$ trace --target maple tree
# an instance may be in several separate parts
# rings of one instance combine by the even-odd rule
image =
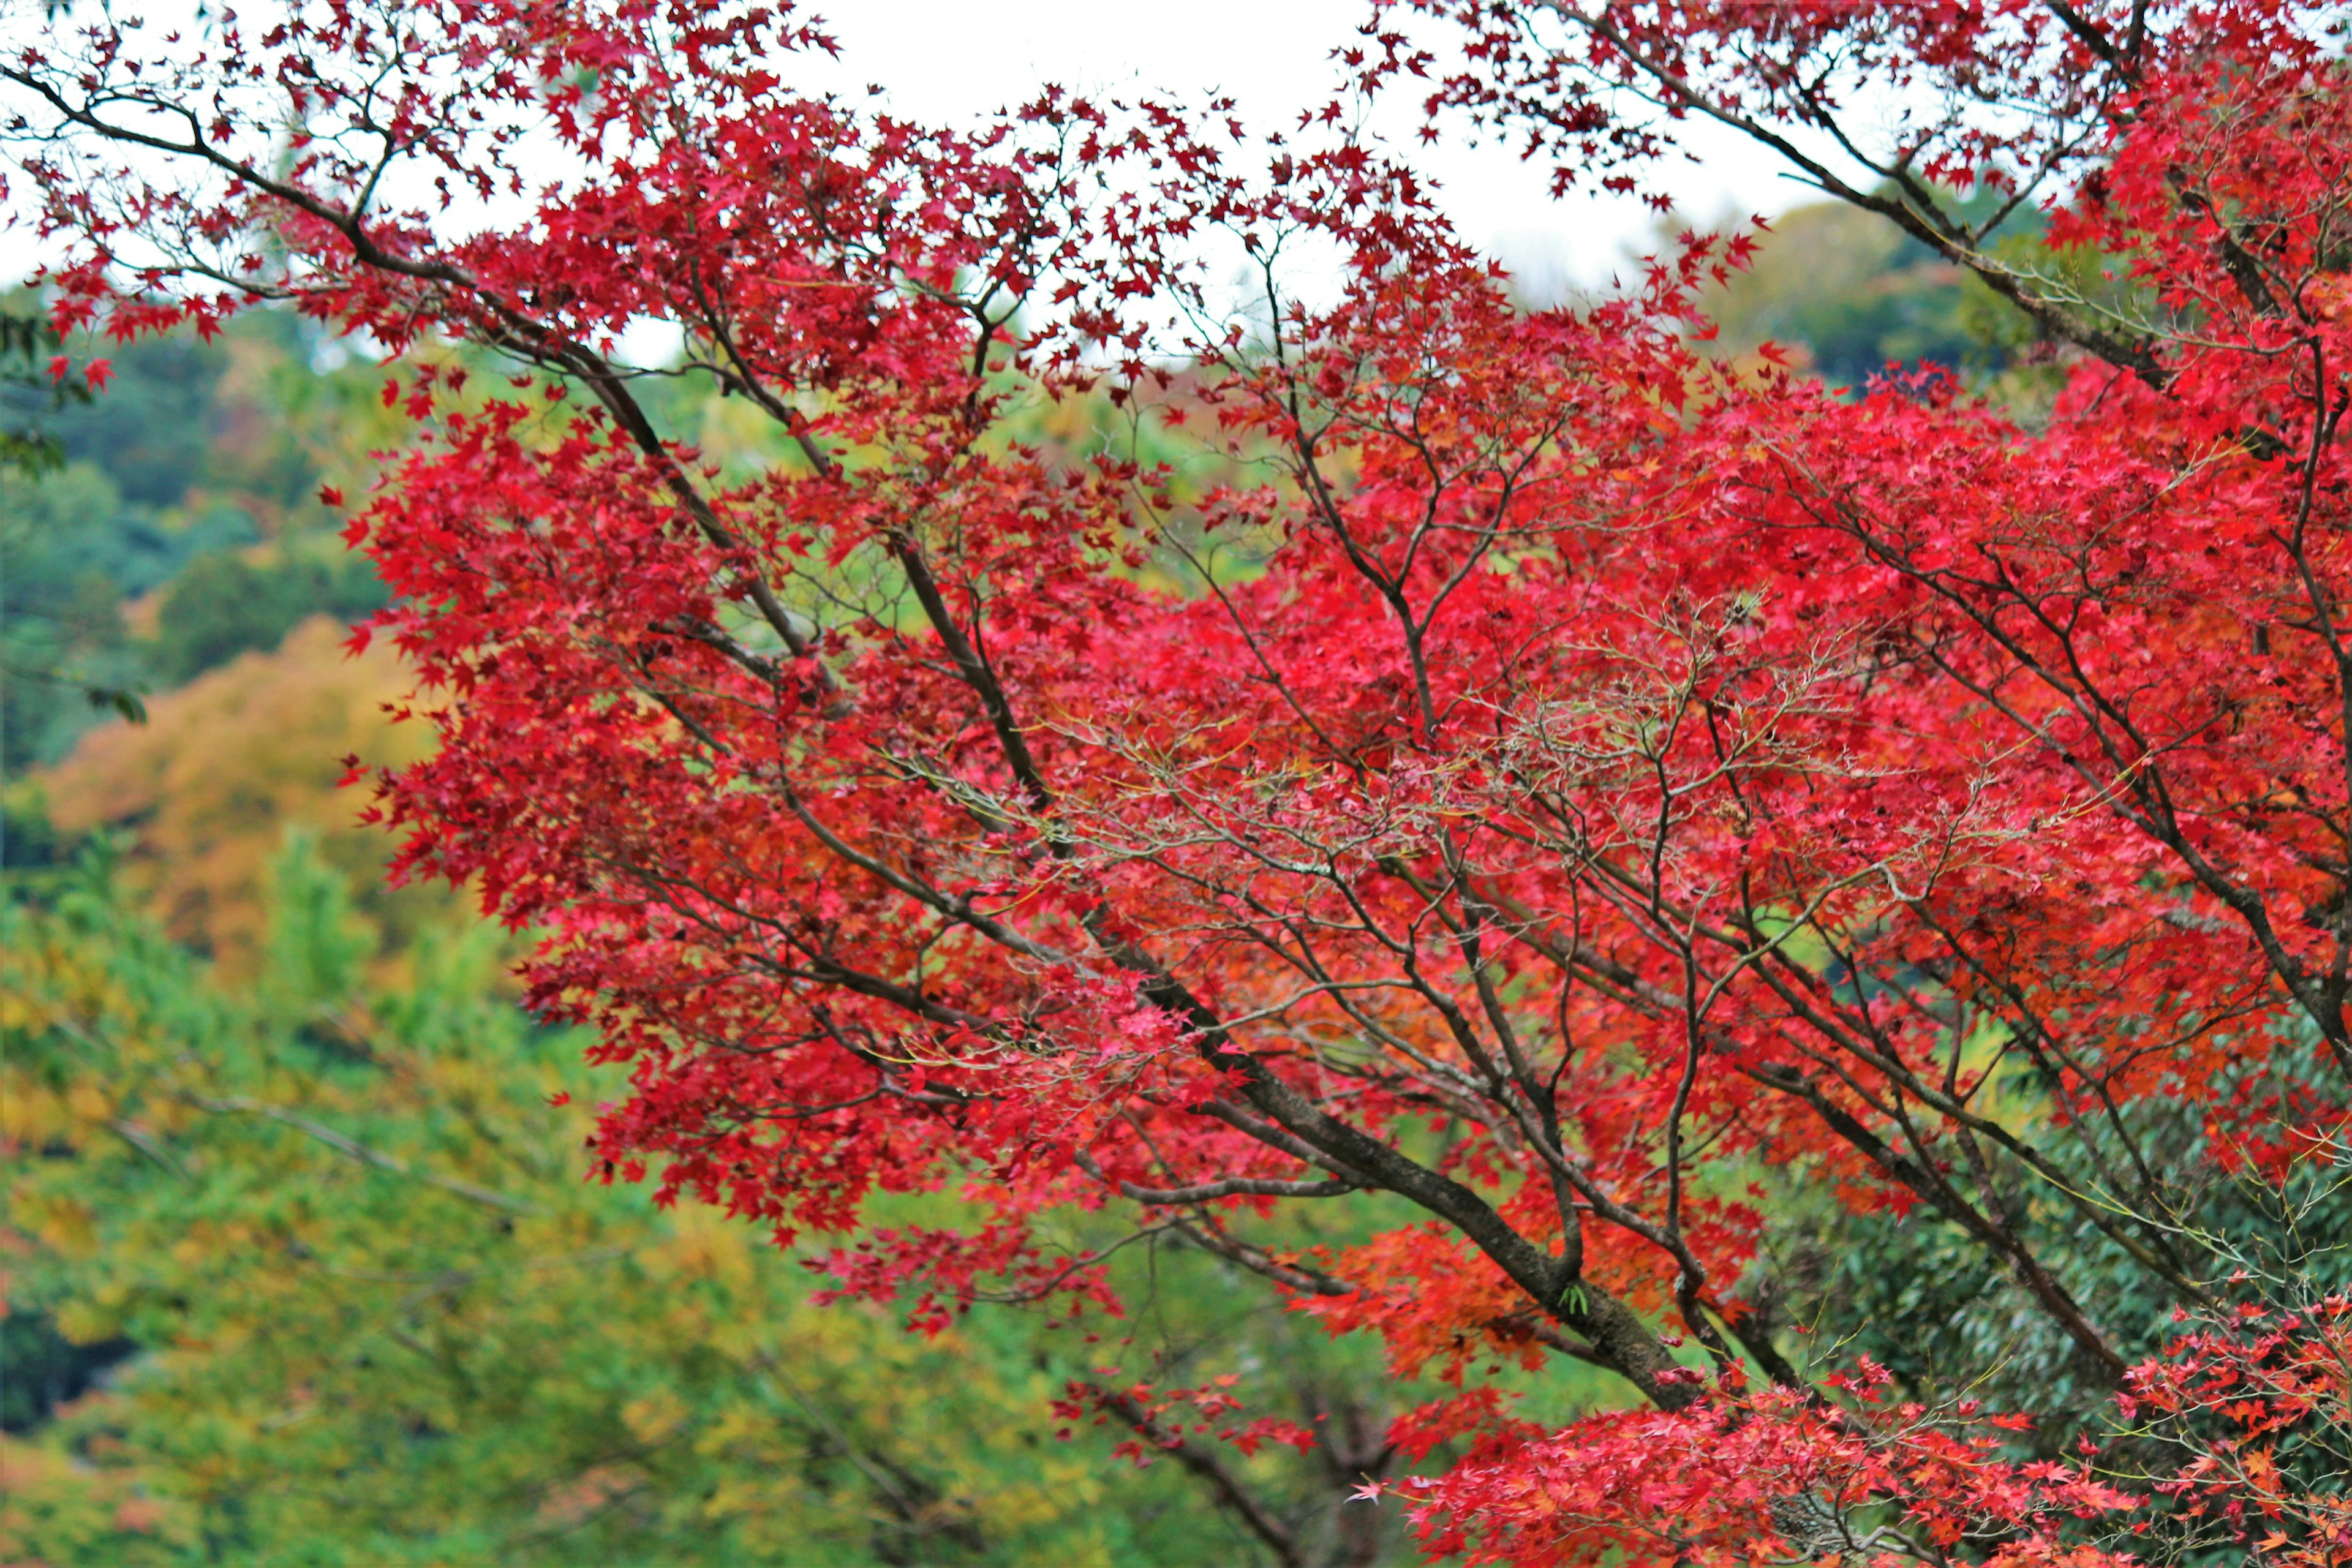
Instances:
[[[2351,1046],[2345,417],[2352,321],[2346,67],[2324,11],[2280,4],[1384,5],[1342,58],[1361,94],[1412,90],[1525,137],[1529,155],[1629,188],[1695,114],[1755,137],[1976,278],[2030,321],[2061,389],[2031,418],[1967,394],[1948,372],[1893,370],[1853,395],[1710,361],[1694,296],[1754,241],[1690,236],[1621,299],[1528,312],[1343,105],[1267,147],[1202,110],[1045,95],[969,133],[792,91],[793,53],[830,46],[803,16],[696,5],[307,6],[183,40],[64,24],[10,56],[11,142],[61,260],[47,275],[60,326],[134,333],[280,299],[394,353],[454,337],[509,357],[514,384],[483,399],[430,359],[386,383],[428,426],[351,527],[400,599],[373,623],[414,664],[438,752],[379,779],[404,874],[474,880],[499,916],[550,933],[524,971],[537,1009],[591,1023],[634,1087],[599,1128],[608,1165],[833,1249],[844,1294],[908,1300],[918,1327],[1003,1297],[1117,1310],[1099,1249],[1057,1247],[1053,1215],[1110,1206],[1266,1279],[1335,1331],[1379,1334],[1401,1373],[1438,1368],[1461,1392],[1401,1418],[1389,1442],[1450,1468],[1402,1486],[1433,1550],[1506,1562],[2108,1562],[2230,1546],[2277,1563],[2347,1560],[2323,1466],[2336,1409],[2341,1307],[2291,1226],[2216,1229],[2201,1195],[2233,1176],[2282,1197],[2334,1171]],[[1896,1397],[1873,1365],[1815,1366],[1771,1292],[1772,1183],[1942,1224],[2007,1276],[2084,1379],[2158,1415],[2103,1452],[2004,1447],[2017,1416]],[[1024,410],[1097,384],[1262,479],[1194,493],[1163,467],[1024,442]],[[1203,1388],[1074,1387],[1068,1403],[1206,1467],[1205,1441],[1307,1441]],[[646,387],[662,374],[703,377],[773,421],[792,460],[731,470],[661,425]],[[1647,1405],[1550,1427],[1513,1415],[1483,1369],[1557,1358],[1603,1367]],[[2165,1347],[2086,1295],[2066,1249],[2112,1256],[2142,1300],[2214,1325]],[[952,1183],[979,1216],[960,1228],[865,1224],[869,1198]],[[1335,1204],[1380,1217],[1360,1244],[1296,1245],[1280,1215]],[[1263,294],[1235,309],[1205,281],[1205,236],[1239,243]],[[614,345],[645,317],[682,329],[676,367],[633,369]],[[1331,298],[1298,291],[1284,258],[1318,247],[1342,259]],[[2047,214],[2039,249],[1996,237],[2028,205]]]

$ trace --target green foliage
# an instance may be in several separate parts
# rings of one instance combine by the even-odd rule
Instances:
[[[205,473],[216,428],[215,394],[228,358],[226,346],[185,334],[141,341],[107,351],[114,379],[99,396],[58,413],[47,425],[68,463],[85,463],[104,473],[131,504],[159,509],[179,503],[191,483]]]
[[[261,973],[232,990],[123,902],[97,862],[47,902],[0,910],[0,1139],[15,1256],[8,1295],[61,1330],[48,1352],[136,1342],[144,1352],[6,1458],[16,1481],[0,1511],[0,1558],[55,1563],[712,1564],[1247,1563],[1259,1559],[1175,1465],[1107,1469],[1095,1435],[1056,1444],[1047,1409],[1075,1356],[1108,1354],[1027,1313],[1000,1313],[925,1342],[873,1307],[810,1305],[811,1277],[757,1236],[694,1206],[660,1214],[638,1189],[583,1180],[588,1103],[618,1089],[572,1034],[540,1028],[498,994],[502,939],[488,929],[435,930],[415,942],[400,987],[368,980],[375,942],[312,844],[298,837],[278,859]],[[1213,1282],[1198,1300],[1157,1300],[1162,1339],[1192,1341],[1234,1305]],[[1308,1346],[1276,1369],[1277,1386],[1314,1365]],[[1289,1320],[1267,1348],[1318,1336]]]
[[[2091,1417],[2113,1391],[2018,1279],[1990,1262],[1959,1227],[1925,1207],[1855,1214],[1819,1190],[1785,1197],[1811,1221],[1790,1226],[1777,1266],[1795,1321],[1810,1327],[1816,1352],[1833,1361],[1864,1353],[1889,1370],[1905,1394],[1930,1404],[1972,1397],[1999,1407],[2040,1409],[2053,1433]],[[2352,1152],[2341,1148],[2295,1162],[2284,1176],[2264,1176],[2242,1148],[2214,1142],[2200,1108],[2183,1097],[2179,1103],[2146,1102],[2119,1110],[2114,1123],[2075,1122],[2053,1156],[2075,1189],[2109,1201],[2130,1161],[2118,1131],[2130,1130],[2168,1205],[2158,1236],[2135,1237],[2189,1271],[2193,1258],[2220,1255],[2283,1300],[2352,1289]],[[2158,1357],[2180,1331],[2173,1313],[2180,1297],[2042,1182],[1991,1148],[2011,1221],[2071,1298],[2127,1361]],[[2300,1040],[2257,1055],[2228,1088],[2239,1104],[2287,1093],[2326,1070],[2315,1029]]]
[[[225,663],[243,651],[275,648],[288,631],[313,614],[323,612],[345,623],[362,619],[384,604],[386,594],[369,563],[361,556],[313,553],[257,564],[236,553],[218,552],[197,557],[171,584],[162,596],[151,665],[159,678],[174,686]]]
[[[11,1349],[31,1357],[9,1380],[35,1419],[134,1344],[142,1352],[5,1457],[16,1481],[0,1510],[0,1559],[66,1563],[1170,1563],[1265,1562],[1179,1466],[1106,1467],[1101,1433],[1055,1437],[1050,1399],[1116,1348],[1021,1310],[982,1314],[934,1341],[906,1336],[890,1310],[808,1302],[816,1279],[759,1236],[697,1206],[655,1212],[638,1188],[584,1180],[585,1107],[619,1088],[571,1032],[544,1031],[501,996],[502,937],[490,929],[434,929],[411,945],[400,986],[371,983],[379,944],[311,839],[295,836],[277,863],[259,973],[230,988],[120,897],[103,860],[0,912],[0,1170],[7,1183]],[[1164,1287],[1139,1290],[1162,1371],[1179,1373],[1202,1344],[1242,1348],[1308,1406],[1335,1366],[1318,1330],[1191,1256],[1164,1259]],[[1278,1448],[1243,1469],[1314,1532],[1346,1485]]]
[[[1711,304],[1726,346],[1743,351],[1769,341],[1801,350],[1807,367],[1832,384],[1860,387],[1892,360],[1912,363],[1927,358],[1955,365],[1974,350],[1959,321],[1960,272],[1876,216],[1842,204],[1801,207],[1776,220],[1750,270],[1735,279]]]
[[[17,1310],[0,1319],[0,1432],[25,1433],[38,1427],[57,1406],[79,1398],[93,1386],[101,1373],[136,1350],[131,1342],[121,1338],[83,1344],[66,1338],[45,1311]]]
[[[88,398],[87,387],[78,383],[61,383],[41,374],[41,361],[58,352],[58,334],[37,312],[0,309],[0,471],[39,472],[57,465],[62,455],[55,437],[42,426],[36,415]]]
[[[1751,266],[1705,300],[1725,349],[1743,353],[1769,342],[1794,351],[1802,367],[1832,384],[1859,389],[1893,362],[1909,365],[1927,361],[1995,379],[2032,354],[2041,339],[2032,321],[1978,279],[1876,215],[1838,201],[1801,206],[1773,220]],[[2038,213],[2013,215],[1991,247],[2019,261],[2048,258]],[[1991,216],[1996,197],[1980,192],[1958,206],[1970,222]]]
[[[383,591],[366,562],[346,554],[315,494],[323,475],[363,468],[363,442],[384,432],[387,415],[361,394],[365,366],[320,373],[299,322],[267,311],[240,320],[211,344],[184,334],[122,345],[111,353],[112,375],[98,396],[56,396],[34,366],[30,318],[0,318],[27,327],[0,345],[0,392],[9,392],[8,426],[22,440],[0,451],[0,767],[11,771],[59,759],[87,728],[110,713],[142,718],[146,690],[179,684],[249,649],[273,647],[290,627],[317,612],[357,619],[382,603]],[[152,638],[136,635],[137,602],[160,591]],[[5,461],[19,447],[38,460]],[[42,337],[39,353],[62,346]]]
[[[113,709],[129,719],[142,716],[135,689],[72,667],[59,657],[58,626],[85,628],[111,618],[104,590],[85,575],[37,573],[30,595],[8,574],[16,553],[16,508],[0,493],[0,773],[12,759],[12,745],[28,730],[11,698],[19,687],[78,688],[89,706]],[[36,313],[0,310],[0,481],[29,484],[58,468],[64,458],[63,445],[47,424],[90,395],[86,382],[46,374],[41,364],[62,345],[54,329]],[[31,636],[12,635],[30,621]]]

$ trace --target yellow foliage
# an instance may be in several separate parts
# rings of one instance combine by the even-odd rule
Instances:
[[[317,829],[323,855],[362,889],[360,904],[391,946],[450,898],[433,889],[384,889],[379,872],[393,846],[388,837],[354,820],[366,803],[365,791],[335,789],[346,754],[374,765],[413,761],[429,748],[430,731],[422,724],[394,725],[383,710],[410,689],[410,679],[393,650],[380,644],[355,658],[342,652],[343,630],[324,616],[299,626],[273,653],[249,653],[152,702],[146,725],[114,723],[93,731],[43,781],[53,822],[68,834],[115,826],[131,836],[125,872],[176,937],[219,957],[231,975],[250,973],[264,925],[262,900],[267,868],[291,826]]]

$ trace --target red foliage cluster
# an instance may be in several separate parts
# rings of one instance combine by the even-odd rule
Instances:
[[[2258,1561],[2282,1568],[2329,1568],[2352,1559],[2352,1505],[2336,1484],[2309,1485],[2313,1474],[2338,1482],[2345,1469],[2347,1368],[2352,1368],[2352,1303],[2332,1295],[2298,1312],[2281,1312],[2250,1305],[2187,1331],[2158,1358],[2134,1369],[2116,1404],[2137,1435],[2162,1437],[2196,1456],[2170,1475],[2149,1479],[2149,1490],[2173,1503],[2161,1521],[2139,1521],[2133,1533],[2145,1536],[2160,1528],[2186,1545],[2221,1552],[2252,1546]]]
[[[499,916],[552,933],[527,969],[534,1006],[594,1023],[634,1089],[603,1124],[608,1159],[781,1232],[858,1233],[831,1261],[845,1291],[918,1297],[919,1323],[996,1295],[1111,1297],[1100,1258],[1049,1247],[1042,1216],[1108,1205],[1270,1279],[1335,1329],[1382,1335],[1399,1372],[1570,1356],[1610,1369],[1651,1404],[1546,1432],[1508,1418],[1487,1387],[1402,1422],[1399,1439],[1468,1456],[1412,1487],[1433,1548],[1498,1562],[2107,1562],[2083,1521],[2135,1507],[2220,1509],[2266,1562],[2346,1561],[2333,1504],[2273,1505],[2248,1443],[2176,1423],[2179,1478],[2126,1495],[2087,1466],[2005,1455],[1978,1418],[1814,1379],[1790,1360],[1758,1281],[1766,1169],[1939,1218],[2006,1271],[2095,1378],[2174,1415],[2211,1405],[2221,1367],[2252,1381],[2245,1430],[2326,1391],[2234,1338],[2140,1371],[2033,1238],[2023,1193],[2198,1310],[2228,1294],[2129,1138],[2137,1107],[2183,1104],[2273,1176],[2327,1143],[2352,1057],[2348,806],[2352,91],[2312,19],[2281,5],[1422,6],[1468,26],[1466,66],[1446,79],[1387,9],[1349,66],[1528,132],[1531,153],[1623,174],[1695,111],[1764,135],[1838,132],[1846,76],[1913,93],[1881,186],[1819,176],[1975,271],[2059,345],[2063,390],[2031,424],[1926,370],[1849,395],[1711,363],[1689,333],[1696,290],[1749,244],[1691,236],[1629,296],[1587,310],[1521,310],[1404,169],[1349,137],[1268,153],[1163,108],[1045,98],[980,133],[952,135],[793,94],[773,62],[821,36],[756,10],[452,3],[304,10],[267,34],[151,47],[108,25],[13,56],[14,139],[71,261],[50,274],[61,321],[134,332],[275,297],[397,351],[446,334],[525,367],[487,398],[424,366],[393,385],[431,426],[352,526],[401,597],[376,623],[415,664],[440,751],[382,782],[407,873],[474,879]],[[1265,479],[1193,499],[1124,458],[1061,461],[1019,437],[1029,407],[1108,379]],[[687,367],[768,416],[793,460],[742,474],[663,429],[613,339],[645,316],[684,328]],[[1945,199],[1963,181],[2046,202],[2075,270],[2006,261]],[[1343,1250],[1286,1249],[1269,1214],[1372,1193],[1423,1216]],[[867,1199],[958,1182],[976,1209],[969,1229],[859,1229]],[[1224,310],[1192,257],[1209,230],[1237,234],[1264,277],[1254,309]],[[1336,299],[1295,298],[1276,258],[1318,243],[1345,258]],[[1102,1391],[1143,1442],[1171,1441],[1161,1395]],[[2241,1090],[2306,1046],[2325,1079],[2291,1095]],[[282,161],[269,142],[289,94],[305,128]]]
[[[2064,1524],[2129,1508],[2132,1499],[2093,1477],[2086,1464],[2004,1459],[2000,1421],[1969,1409],[1932,1413],[1913,1403],[1880,1407],[1886,1373],[1864,1360],[1855,1374],[1826,1380],[1846,1401],[1839,1404],[1780,1387],[1749,1394],[1733,1379],[1716,1399],[1682,1411],[1592,1418],[1562,1431],[1518,1433],[1483,1447],[1443,1476],[1404,1481],[1431,1550],[1459,1554],[1468,1563],[1550,1563],[1600,1560],[1732,1567],[1754,1563],[1760,1542],[1778,1542],[1792,1561],[1937,1562],[1960,1554],[1990,1564],[2105,1568],[2128,1560],[2060,1540]]]

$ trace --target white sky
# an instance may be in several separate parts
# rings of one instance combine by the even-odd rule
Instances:
[[[1329,102],[1345,83],[1330,52],[1352,41],[1370,9],[1366,0],[802,0],[803,13],[818,15],[843,47],[837,64],[814,54],[798,56],[790,86],[861,99],[867,83],[882,85],[891,108],[915,121],[951,124],[974,121],[1053,81],[1074,91],[1185,103],[1229,95],[1244,123],[1257,130],[1293,129],[1300,112]],[[1602,288],[1654,245],[1655,218],[1640,201],[1591,189],[1557,201],[1549,195],[1547,172],[1502,145],[1473,146],[1457,122],[1436,146],[1420,145],[1418,93],[1402,89],[1383,100],[1375,125],[1437,189],[1459,233],[1513,269],[1528,297],[1555,300],[1570,289]],[[1812,194],[1784,177],[1779,161],[1732,134],[1686,122],[1681,139],[1699,161],[1662,165],[1653,175],[1686,214],[1704,221],[1784,211]],[[667,358],[676,331],[651,322],[627,335],[627,358]],[[45,26],[37,7],[0,0],[7,36]],[[177,11],[191,0],[151,0],[150,10]],[[26,236],[17,232],[5,241],[34,260]],[[1433,28],[1427,41],[1442,47],[1447,35]]]
[[[804,85],[861,90],[867,82],[883,85],[893,108],[913,120],[955,123],[1025,97],[1043,82],[1103,94],[1152,91],[1172,101],[1204,101],[1219,91],[1234,98],[1246,124],[1287,130],[1301,110],[1328,102],[1341,78],[1328,53],[1350,40],[1370,8],[1360,0],[808,0],[843,46],[839,69],[817,72]],[[1412,149],[1412,162],[1440,183],[1446,208],[1465,238],[1501,258],[1535,294],[1604,283],[1627,256],[1647,251],[1654,220],[1637,200],[1596,192],[1553,201],[1543,172],[1498,145],[1473,149],[1453,135],[1438,147]],[[1811,193],[1780,176],[1778,162],[1728,133],[1689,138],[1703,163],[1661,170],[1662,183],[1694,216],[1775,213],[1799,204]],[[1419,116],[1411,94],[1399,94],[1384,113],[1381,127],[1406,146]]]

